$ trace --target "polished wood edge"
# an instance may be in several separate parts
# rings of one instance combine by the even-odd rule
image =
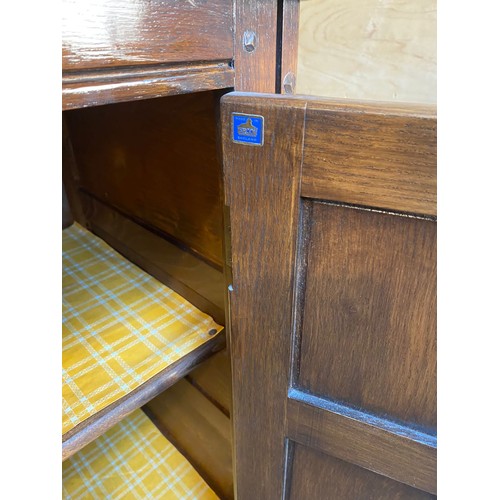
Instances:
[[[84,203],[86,215],[92,231],[132,262],[181,295],[201,310],[210,315],[220,324],[225,325],[224,299],[225,287],[223,273],[192,254],[182,249],[109,207],[89,195],[82,192],[81,196]]]
[[[288,436],[295,442],[315,449],[406,484],[431,493],[436,494],[437,441],[435,436],[337,403],[318,397],[292,387],[288,394],[287,414],[289,419]],[[369,446],[358,441],[361,431],[367,438]]]
[[[104,433],[114,425],[138,408],[144,405],[183,377],[202,362],[225,347],[225,333],[223,329],[221,332],[162,371],[124,397],[82,422],[62,436],[62,460],[65,460]]]
[[[281,27],[280,54],[277,56],[281,58],[280,65],[280,82],[276,82],[280,85],[279,91],[283,94],[295,94],[297,77],[298,52],[299,32],[300,0],[283,0],[282,4],[281,21]]]
[[[233,286],[229,299],[231,311],[231,334],[230,343],[233,383],[232,387],[233,457],[236,498],[283,498],[283,474],[285,469],[284,444],[286,425],[286,394],[290,353],[289,339],[292,309],[290,284],[293,280],[296,236],[295,222],[299,209],[299,187],[303,132],[304,108],[294,109],[281,104],[290,102],[285,97],[273,95],[269,101],[255,94],[231,93],[223,96],[221,109],[224,162],[224,200],[232,229],[231,240]],[[231,129],[231,112],[266,115],[263,147],[251,147],[233,143]],[[269,314],[276,309],[281,314]],[[252,96],[242,99],[242,95]]]
[[[274,0],[233,0],[234,24],[234,44],[233,48],[234,66],[236,71],[234,88],[241,90],[251,90],[255,92],[275,92],[276,88],[277,51],[278,1]],[[245,47],[244,39],[248,42],[250,46]],[[246,35],[254,35],[247,38]]]
[[[134,100],[201,91],[229,88],[234,86],[235,73],[229,61],[212,63],[141,68],[119,68],[115,70],[75,72],[63,72],[62,97],[62,110],[67,110]]]
[[[296,95],[297,98],[305,99],[308,103],[308,111],[320,110],[342,112],[383,115],[394,116],[405,116],[419,118],[436,120],[437,116],[437,106],[418,103],[401,103],[386,101],[379,101],[357,100],[333,98],[325,98],[310,96],[306,96]]]
[[[340,112],[356,112],[399,116],[399,115],[432,119],[437,119],[437,110],[436,106],[417,103],[399,103],[384,101],[366,101],[346,99],[319,97],[307,95],[278,95],[270,93],[262,93],[238,91],[234,91],[226,94],[221,98],[221,103],[225,103],[240,104],[242,98],[245,98],[245,105],[253,101],[260,102],[264,100],[270,105],[277,104],[301,108],[306,105],[307,111],[320,110],[334,110]]]
[[[206,71],[221,70],[231,69],[230,60],[222,60],[220,61],[213,61],[201,62],[169,64],[141,65],[137,66],[124,66],[105,68],[74,70],[67,70],[62,72],[62,80],[63,86],[74,83],[95,82],[105,82],[110,80],[123,79],[135,79],[139,76],[144,77],[160,77],[168,75],[202,73]]]

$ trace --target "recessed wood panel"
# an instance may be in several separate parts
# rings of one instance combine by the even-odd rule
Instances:
[[[95,196],[145,224],[161,231],[216,265],[222,268],[222,205],[220,185],[221,167],[217,159],[215,109],[218,104],[218,93],[206,92],[138,102],[123,103],[66,112],[79,174],[81,187]]]
[[[307,268],[303,307],[302,337],[298,359],[300,370],[297,382],[298,386],[312,393],[344,402],[377,414],[427,427],[434,427],[436,422],[436,225],[434,221],[372,211],[344,207],[323,203],[310,203],[306,262]]]
[[[385,499],[398,500],[408,500],[433,499],[435,496],[343,461],[326,455],[310,448],[295,444],[294,446],[292,471],[296,471],[300,473],[293,473],[290,488],[289,500],[303,500],[307,499],[322,500],[346,499],[365,500]]]
[[[233,40],[232,36],[233,12],[231,0],[170,0],[160,1],[138,0],[63,0],[62,7],[63,70],[79,70],[88,68],[153,64],[157,63],[231,59],[233,51]]]

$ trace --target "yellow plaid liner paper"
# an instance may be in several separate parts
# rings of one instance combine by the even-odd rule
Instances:
[[[63,463],[63,499],[143,499],[147,498],[158,499],[184,499],[209,500],[218,498],[188,461],[160,432],[141,410],[135,410],[133,413]]]
[[[94,414],[128,394],[164,369],[213,337],[214,330],[218,333],[223,329],[209,316],[200,311],[182,297],[128,261],[95,235],[76,223],[63,231],[63,410],[62,429],[63,434]]]

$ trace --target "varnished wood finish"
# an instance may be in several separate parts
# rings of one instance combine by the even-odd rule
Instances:
[[[309,197],[436,216],[436,141],[437,137],[435,109],[421,106],[406,107],[387,104],[359,104],[343,101],[331,102],[310,100],[307,109],[307,124],[304,151],[302,186],[302,195]]]
[[[302,328],[297,333],[301,338],[296,385],[309,392],[353,405],[374,413],[432,428],[436,425],[436,226],[433,221],[349,208],[323,203],[312,202],[309,216],[310,226],[302,229],[308,232],[307,247],[300,250],[307,253],[307,279],[304,292]]]
[[[63,71],[122,66],[133,66],[192,61],[231,60],[233,50],[233,40],[232,35],[233,13],[232,0],[194,0],[190,1],[168,0],[163,1],[133,0],[92,0],[80,1],[63,0],[62,8]]]
[[[281,83],[280,92],[286,94],[296,94],[297,69],[299,34],[299,20],[300,4],[299,0],[283,0],[281,48]]]
[[[294,441],[404,483],[434,493],[436,492],[436,470],[437,462],[435,437],[352,408],[332,402],[324,398],[319,398],[295,389],[290,389],[287,410],[288,427],[287,431],[289,438]]]
[[[370,494],[370,498],[405,497],[425,498],[436,491],[435,375],[435,219],[427,214],[428,201],[413,206],[411,216],[407,200],[435,196],[435,167],[430,160],[435,157],[435,138],[418,113],[401,110],[389,113],[385,106],[324,101],[308,98],[232,93],[222,98],[225,200],[230,215],[232,280],[230,334],[233,377],[233,408],[235,447],[236,492],[239,500],[262,498],[334,498]],[[413,170],[423,177],[415,176],[412,195],[386,197],[400,202],[391,212],[354,205],[361,203],[354,197],[328,203],[307,189],[303,179],[311,157],[327,163],[346,147],[334,140],[343,133],[345,120],[357,125],[358,139],[351,138],[351,163],[338,171],[349,179],[349,168],[364,167],[365,158],[376,158],[381,167],[397,158],[400,171]],[[232,142],[232,112],[264,116],[264,145],[259,147]],[[401,155],[398,147],[370,139],[374,115],[381,130],[391,130],[396,121],[422,147]],[[295,449],[301,445],[331,455],[317,470],[306,468]],[[366,186],[384,183],[385,168],[373,168]],[[336,181],[331,177],[323,184],[333,193]],[[350,462],[345,468],[338,468],[339,459]],[[318,115],[328,134],[318,129]],[[310,140],[316,131],[320,139]],[[436,121],[429,117],[431,130]]]
[[[235,16],[234,57],[235,79],[234,89],[241,91],[264,92],[276,92],[277,39],[278,0],[234,0]],[[253,50],[246,50],[244,46],[244,32],[255,33]]]
[[[231,333],[230,344],[233,379],[233,425],[235,440],[235,491],[238,499],[281,499],[282,473],[284,466],[284,440],[286,417],[286,400],[290,351],[290,320],[292,312],[292,283],[295,254],[294,243],[297,232],[300,163],[301,159],[304,112],[304,108],[288,106],[285,98],[268,99],[257,97],[238,98],[230,94],[223,97],[222,111],[225,185],[225,203],[230,207],[232,256],[233,290],[230,295],[231,319]],[[232,143],[231,138],[231,112],[265,115],[265,136],[262,148]]]
[[[225,320],[224,311],[224,294],[225,286],[222,272],[140,225],[95,199],[82,193],[82,200],[85,206],[85,211],[89,226],[94,232],[128,259],[177,292],[198,308],[209,314],[220,324],[224,324]]]
[[[101,435],[133,411],[142,406],[176,382],[183,378],[187,373],[204,360],[223,348],[225,344],[224,333],[222,332],[156,375],[123,398],[105,408],[64,434],[62,440],[62,459],[65,460]]]
[[[215,108],[218,104],[219,93],[208,92],[174,96],[167,98],[103,106],[67,112],[67,119],[79,172],[81,187],[98,198],[147,225],[160,231],[207,260],[222,270],[222,204],[220,187],[221,167],[217,160],[215,120]]]
[[[315,450],[297,444],[294,451],[294,469],[299,470],[301,474],[293,474],[293,479],[290,490],[290,500],[297,500],[313,499],[318,500],[364,499],[377,500],[387,499],[394,500],[419,500],[436,498],[433,495],[397,482],[364,469],[354,466],[347,462],[327,456]]]
[[[190,462],[200,473],[221,499],[233,499],[233,487],[230,424],[229,418],[198,390],[184,379],[179,382],[151,401],[145,406],[145,411],[157,426],[178,449],[188,458]]]
[[[160,97],[179,94],[234,87],[234,71],[227,62],[197,64],[185,64],[173,66],[166,66],[123,68],[78,72],[74,72],[64,75],[62,92],[63,110]]]
[[[186,378],[190,383],[196,387],[222,411],[225,415],[230,416],[232,403],[231,398],[231,372],[229,354],[226,349],[208,359],[187,375]]]

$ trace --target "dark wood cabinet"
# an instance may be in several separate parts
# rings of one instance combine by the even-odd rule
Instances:
[[[435,201],[436,121],[432,110],[294,97],[230,94],[222,99],[225,201],[231,220],[232,290],[230,294],[230,349],[233,366],[233,412],[235,435],[235,480],[238,499],[269,498],[427,498],[436,493],[436,210]],[[234,141],[234,114],[263,117],[262,146]],[[360,197],[372,203],[359,204]]]
[[[434,109],[284,95],[293,93],[297,49],[298,1],[114,1],[63,2],[63,217],[65,229],[75,223],[113,248],[124,262],[182,298],[182,310],[200,310],[224,328],[221,333],[203,332],[205,341],[113,403],[97,411],[63,435],[64,481],[82,496],[101,487],[76,482],[75,463],[93,459],[97,481],[109,442],[122,439],[115,449],[126,450],[126,429],[152,429],[169,442],[160,450],[147,444],[155,458],[141,469],[162,470],[154,482],[135,481],[155,498],[171,498],[161,458],[176,452],[183,467],[190,468],[192,498],[282,499],[427,498],[436,495],[436,122]],[[101,333],[94,322],[88,329],[98,345]],[[107,309],[103,296],[115,297],[109,290],[95,299]],[[90,281],[102,287],[97,273]]]

